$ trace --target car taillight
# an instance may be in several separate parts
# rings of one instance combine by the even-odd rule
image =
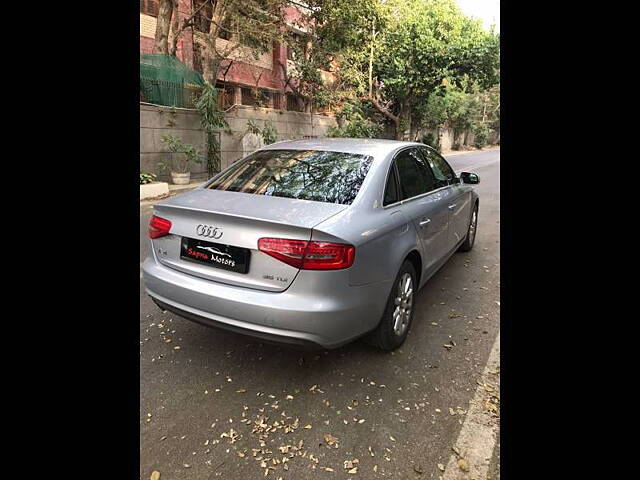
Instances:
[[[335,243],[294,240],[275,238],[262,238],[258,240],[258,249],[263,252],[281,261],[297,268],[309,270],[334,270],[348,268],[353,264],[355,256],[355,246]]]
[[[170,229],[172,225],[170,221],[153,215],[149,222],[149,238],[153,239],[168,235]]]

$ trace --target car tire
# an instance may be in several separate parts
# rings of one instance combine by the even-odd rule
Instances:
[[[382,318],[376,329],[365,337],[365,342],[382,350],[387,351],[395,350],[404,343],[411,325],[415,309],[415,300],[417,293],[416,271],[411,262],[405,261],[401,267],[392,287]],[[407,280],[409,282],[410,296],[406,296]]]
[[[470,251],[473,247],[475,240],[477,232],[478,204],[476,203],[470,220],[468,229],[467,234],[464,241],[459,248],[459,252],[466,252]]]

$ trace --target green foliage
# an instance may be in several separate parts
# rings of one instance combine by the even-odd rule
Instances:
[[[489,137],[490,131],[489,127],[485,124],[478,124],[474,129],[474,144],[476,148],[481,148],[486,145]]]
[[[270,121],[266,121],[263,129],[262,130],[262,135],[265,145],[268,145],[277,142],[277,131],[274,125]]]
[[[140,175],[140,185],[142,185],[152,183],[156,180],[157,176],[155,174],[146,172],[141,172]]]
[[[377,138],[380,133],[380,127],[372,122],[364,119],[356,119],[350,122],[349,122],[342,127],[335,127],[331,126],[327,131],[327,136],[330,137],[359,138]]]
[[[188,173],[190,170],[190,163],[202,163],[201,153],[193,145],[184,143],[180,138],[172,135],[163,135],[160,140],[166,145],[171,153],[171,161],[161,161],[159,164],[162,170],[167,170],[171,167],[171,171],[178,173]],[[177,157],[173,154],[179,154]]]
[[[262,132],[260,128],[253,120],[249,119],[247,122],[247,130],[245,130],[249,133],[252,133],[256,135],[261,135]]]
[[[220,171],[221,159],[221,155],[220,146],[218,138],[218,131],[223,128],[228,129],[229,126],[224,117],[224,112],[218,107],[218,90],[209,83],[206,80],[199,96],[196,100],[195,105],[201,116],[201,126],[205,132],[207,147],[206,157],[208,174],[210,177]]]
[[[383,34],[380,53],[375,64],[377,74],[384,86],[383,92],[400,101],[427,96],[447,78],[455,84],[459,84],[465,76],[488,87],[497,82],[498,52],[499,43],[496,36],[484,31],[479,22],[464,16],[453,0],[398,0],[392,2],[392,11],[399,16]]]
[[[447,119],[456,134],[473,127],[475,118],[478,113],[478,104],[476,98],[472,95],[468,94],[461,90],[456,88],[451,88],[447,90],[448,104]]]
[[[499,85],[488,91],[481,91],[477,83],[471,85],[463,83],[465,90],[448,83],[433,92],[428,98],[417,110],[422,122],[422,126],[428,128],[438,128],[446,125],[452,128],[457,135],[466,130],[472,130],[476,135],[476,142],[486,145],[491,129],[499,129]]]
[[[367,41],[372,22],[379,18],[379,0],[310,0],[305,2],[308,6],[306,22],[297,25],[308,33],[292,32],[286,38],[287,46],[294,51],[293,68],[287,70],[289,84],[296,93],[315,107],[328,107],[338,105],[344,97],[353,95],[352,84],[358,74],[349,55],[359,56],[358,67],[362,61],[362,51]],[[336,73],[335,64],[339,65],[338,80],[334,85],[324,81],[320,70]]]
[[[469,124],[469,106],[465,106],[465,97],[454,92],[447,98],[441,94],[435,98],[432,94],[449,85],[469,94],[471,86],[483,92],[499,81],[499,36],[484,30],[480,21],[468,18],[461,11],[454,0],[388,0],[366,6],[370,9],[353,14],[364,19],[362,32],[352,34],[353,41],[342,50],[340,56],[340,78],[343,90],[349,92],[351,98],[362,99],[371,95],[377,100],[376,109],[387,117],[387,121],[393,121],[400,133],[410,126],[422,125],[434,128],[449,120],[459,125]],[[369,64],[372,60],[371,86],[369,80]]]
[[[327,134],[328,137],[363,138],[378,138],[382,132],[381,125],[372,121],[364,115],[365,110],[361,105],[350,103],[346,103],[338,114],[337,119],[342,126],[334,127],[329,127]]]
[[[252,120],[247,120],[247,132],[257,135],[261,136],[265,145],[269,145],[277,141],[277,131],[275,127],[271,121],[266,121],[262,129]]]

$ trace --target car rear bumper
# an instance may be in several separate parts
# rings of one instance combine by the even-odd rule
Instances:
[[[298,345],[317,345],[323,348],[335,348],[351,341],[375,328],[381,317],[391,286],[390,281],[360,286],[349,286],[348,281],[349,276],[347,270],[331,272],[300,271],[292,285],[283,292],[269,292],[222,284],[183,273],[160,264],[154,257],[148,257],[143,264],[143,274],[146,292],[163,308],[195,322],[252,336],[268,341]]]

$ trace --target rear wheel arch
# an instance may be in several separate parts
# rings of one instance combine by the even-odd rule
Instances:
[[[416,279],[416,284],[420,286],[420,281],[422,270],[422,260],[420,255],[418,251],[414,248],[405,258],[405,260],[411,262],[415,270],[417,278]]]

